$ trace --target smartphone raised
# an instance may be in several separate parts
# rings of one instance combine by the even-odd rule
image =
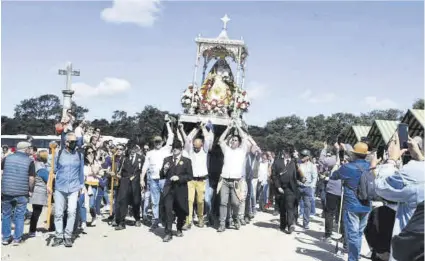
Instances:
[[[377,152],[377,159],[383,159],[385,152],[385,146],[382,146],[382,145],[378,147]]]
[[[398,132],[400,147],[402,149],[407,149],[408,147],[408,125],[404,123],[400,123],[398,126]]]

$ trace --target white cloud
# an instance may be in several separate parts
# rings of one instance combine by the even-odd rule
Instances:
[[[398,108],[399,106],[397,103],[389,99],[385,98],[381,100],[379,100],[374,96],[369,96],[364,98],[364,104],[365,104],[371,109],[383,109]]]
[[[246,85],[248,86],[246,89],[248,96],[250,100],[256,100],[261,99],[265,97],[269,94],[269,91],[266,86],[257,82],[250,82],[250,83]]]
[[[148,27],[152,26],[157,18],[157,15],[160,10],[160,5],[159,0],[113,0],[112,7],[106,8],[101,12],[101,18],[107,22],[118,23],[133,23],[138,25],[142,27]]]
[[[131,88],[131,84],[127,80],[115,78],[106,78],[96,86],[92,86],[88,84],[84,83],[73,83],[71,88],[75,91],[75,98],[89,98],[103,96],[110,96],[125,92]]]
[[[317,94],[313,93],[313,91],[309,89],[305,90],[300,96],[300,97],[310,103],[316,104],[319,103],[328,103],[333,101],[337,98],[336,94],[331,92],[329,93],[325,93]]]

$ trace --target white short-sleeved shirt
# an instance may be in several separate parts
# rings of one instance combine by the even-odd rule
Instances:
[[[221,176],[222,178],[233,179],[238,179],[242,178],[243,175],[245,170],[245,159],[247,151],[244,145],[238,148],[234,149],[230,148],[227,144],[223,150],[224,158],[224,162]]]

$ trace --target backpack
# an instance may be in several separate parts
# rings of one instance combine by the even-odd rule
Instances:
[[[361,175],[359,183],[357,190],[357,196],[359,200],[364,202],[367,201],[375,201],[379,200],[379,197],[376,192],[375,187],[376,187],[375,182],[376,177],[374,173],[372,171],[368,170],[365,171],[360,165],[354,164],[357,168],[359,168],[362,174]]]

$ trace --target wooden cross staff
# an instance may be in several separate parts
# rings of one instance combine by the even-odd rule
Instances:
[[[110,211],[109,209],[110,216],[112,216],[114,207],[114,188],[116,169],[116,162],[115,164],[116,151],[114,150],[111,152],[113,153],[112,158],[112,163],[111,170],[113,174],[111,176],[110,193],[110,199],[109,197],[110,205]]]
[[[58,145],[56,142],[51,142],[49,145],[51,152],[52,157],[51,160],[51,164],[48,181],[47,183],[48,197],[48,203],[47,218],[46,229],[49,230],[50,228],[51,220],[52,204],[53,184],[54,177],[55,161],[56,147],[57,149]]]

